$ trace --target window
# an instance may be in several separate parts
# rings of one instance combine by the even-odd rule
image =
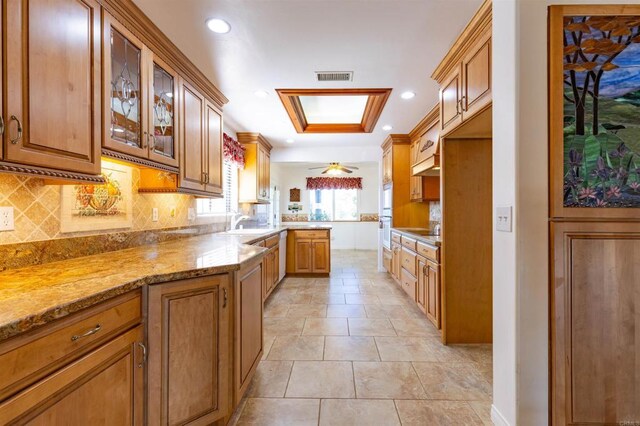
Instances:
[[[336,190],[315,190],[309,191],[310,197],[310,221],[356,221],[358,217],[358,189],[338,189]]]
[[[237,167],[230,162],[225,161],[223,168],[223,190],[224,198],[218,199],[211,199],[201,198],[197,199],[197,215],[202,216],[231,213],[236,212],[238,204],[238,172]]]

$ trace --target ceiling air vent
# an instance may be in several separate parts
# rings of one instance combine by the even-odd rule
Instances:
[[[353,71],[324,71],[322,72],[315,72],[317,81],[321,82],[325,82],[330,81],[328,82],[341,81],[353,81]]]

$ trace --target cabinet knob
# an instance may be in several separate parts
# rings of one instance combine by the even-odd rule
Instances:
[[[23,130],[21,122],[15,115],[11,115],[11,121],[16,121],[17,125],[17,134],[16,138],[11,139],[11,144],[17,144],[20,140],[22,138]]]

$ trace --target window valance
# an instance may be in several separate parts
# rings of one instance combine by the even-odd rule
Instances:
[[[224,159],[234,164],[240,168],[244,168],[245,160],[245,147],[240,143],[224,132],[223,137],[223,145]]]
[[[362,177],[307,177],[307,190],[343,189],[362,189]]]

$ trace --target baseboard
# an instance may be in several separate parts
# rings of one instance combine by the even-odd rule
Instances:
[[[499,426],[510,426],[510,425],[504,417],[495,406],[496,405],[492,405],[491,408],[491,419],[494,425]]]

